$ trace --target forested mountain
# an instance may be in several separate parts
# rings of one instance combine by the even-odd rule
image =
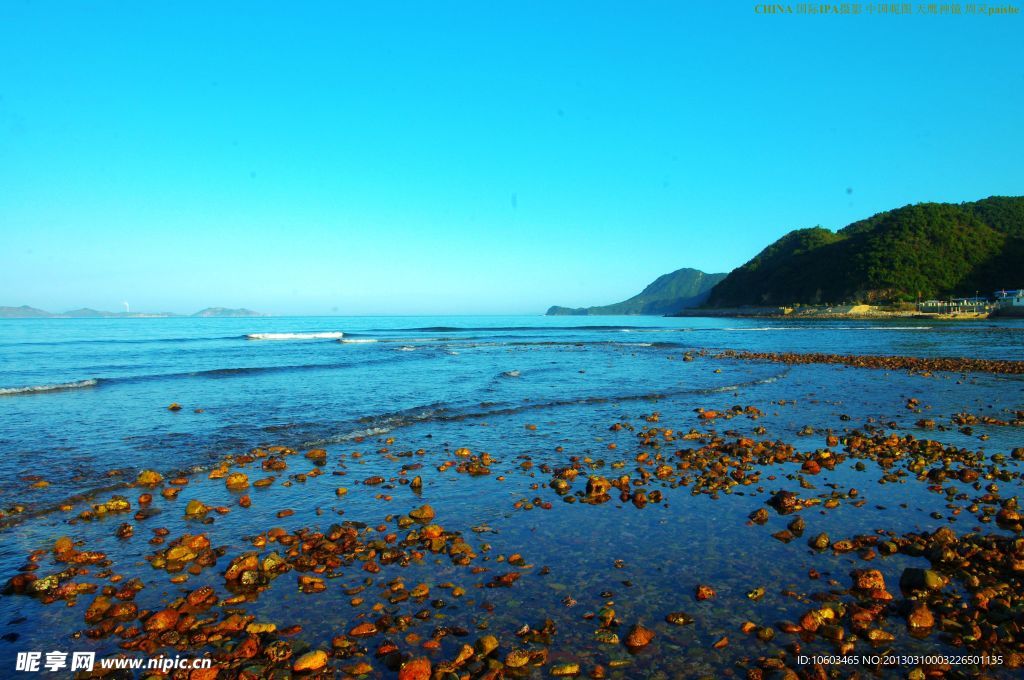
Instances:
[[[910,300],[980,293],[987,295],[998,289],[1024,287],[1024,197],[993,197],[964,204],[922,203],[883,212],[834,232],[820,227],[792,231],[773,243],[747,263],[733,271],[711,291],[707,306],[728,307],[750,305],[833,304],[848,302],[877,302]]]

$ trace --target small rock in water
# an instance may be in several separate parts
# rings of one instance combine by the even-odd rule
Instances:
[[[695,596],[698,601],[704,601],[715,597],[717,592],[710,586],[701,584],[697,586]]]
[[[655,638],[655,633],[651,630],[646,628],[640,624],[635,624],[628,633],[625,642],[626,646],[632,649],[639,649],[648,645]]]
[[[692,624],[694,621],[693,617],[681,611],[669,613],[666,617],[667,622],[673,625],[680,626]]]

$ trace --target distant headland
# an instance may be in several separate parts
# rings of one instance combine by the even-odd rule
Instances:
[[[17,318],[21,319],[36,318],[165,318],[176,317],[221,318],[258,317],[269,315],[243,308],[208,307],[189,315],[178,314],[169,312],[117,312],[103,311],[87,308],[82,308],[60,313],[55,313],[25,305],[17,307],[0,306],[0,318]]]
[[[882,212],[833,232],[820,226],[792,231],[772,243],[745,264],[726,274],[707,274],[687,268],[660,277],[639,295],[614,305],[585,308],[550,307],[547,315],[586,314],[651,314],[677,316],[800,316],[808,318],[922,316],[936,318],[985,318],[990,315],[1024,316],[1024,280],[1024,197],[995,196],[962,204],[920,203]]]

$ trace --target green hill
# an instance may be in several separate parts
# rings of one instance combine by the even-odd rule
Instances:
[[[549,308],[546,315],[660,315],[669,314],[688,308],[697,307],[705,302],[710,291],[718,282],[725,278],[726,274],[707,274],[696,269],[684,268],[659,277],[640,293],[622,302],[609,305],[584,308],[571,308],[556,306]]]
[[[712,290],[706,305],[719,308],[749,305],[830,304],[849,302],[892,302],[960,295],[991,294],[995,289],[1024,287],[1024,197],[993,197],[964,204],[922,203],[880,213],[835,232],[819,227],[791,231],[731,273]]]

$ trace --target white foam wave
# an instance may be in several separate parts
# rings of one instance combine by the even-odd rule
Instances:
[[[319,339],[339,339],[343,337],[344,332],[315,332],[311,333],[256,333],[245,335],[248,340],[296,340]]]
[[[342,338],[338,341],[344,344],[362,344],[377,343],[379,340],[372,338]]]
[[[319,447],[334,444],[338,444],[347,442],[362,438],[363,439],[387,434],[392,431],[393,427],[368,427],[370,428],[361,429],[339,435],[324,438],[305,443],[303,447]]]
[[[39,393],[54,391],[93,387],[99,382],[93,378],[85,380],[65,383],[41,385],[12,388],[0,388],[0,395],[6,396],[13,395]]]

